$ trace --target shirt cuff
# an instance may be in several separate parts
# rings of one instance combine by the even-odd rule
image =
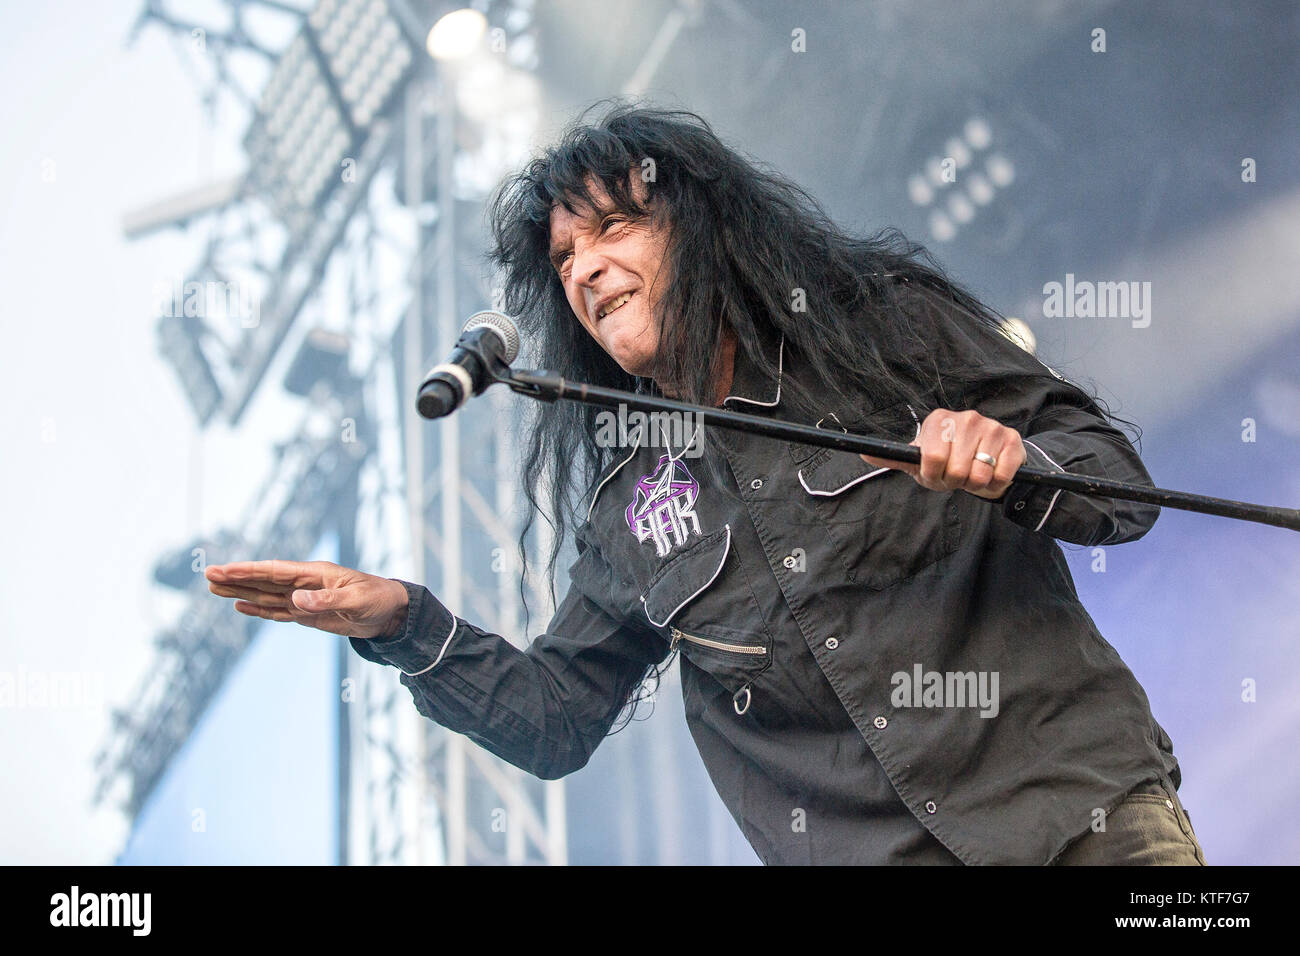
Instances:
[[[1004,514],[1012,521],[1035,532],[1042,530],[1056,505],[1063,489],[1022,481],[1013,481],[1004,494],[998,501],[1002,506]],[[1025,465],[1036,469],[1063,472],[1067,471],[1029,439],[1022,439],[1026,455]]]
[[[420,585],[393,578],[406,588],[408,596],[406,621],[399,633],[371,638],[349,638],[352,647],[361,657],[373,662],[395,666],[406,676],[414,677],[429,671],[441,661],[461,623],[428,589]]]

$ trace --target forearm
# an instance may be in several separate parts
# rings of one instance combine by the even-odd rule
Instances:
[[[632,636],[585,605],[576,592],[567,597],[550,629],[563,629],[567,634],[545,633],[523,652],[502,637],[456,618],[425,587],[405,582],[410,603],[401,632],[390,639],[351,640],[355,651],[369,660],[397,666],[420,714],[466,736],[508,762],[542,778],[551,780],[583,767],[606,733],[646,665]]]
[[[1084,546],[1119,544],[1140,538],[1151,528],[1159,514],[1158,506],[1107,497],[1088,495],[1026,482],[1014,482],[1000,501],[1006,517],[1027,529]],[[1023,436],[1028,466],[1049,471],[1062,471],[1153,487],[1151,478],[1136,452],[1122,435],[1091,429],[1068,431],[1050,429]]]
[[[949,408],[973,410],[1017,431],[1023,440],[1027,466],[1109,479],[1152,487],[1153,481],[1127,436],[1112,424],[1091,397],[1005,337],[929,290],[908,290],[918,339],[926,344],[925,358],[941,368],[961,370]],[[1026,482],[1013,482],[1000,498],[993,500],[1010,520],[1030,530],[1087,547],[1136,540],[1152,527],[1160,511],[1156,506],[1072,492]]]

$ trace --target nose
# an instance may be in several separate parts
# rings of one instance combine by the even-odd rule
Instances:
[[[603,275],[606,265],[604,258],[594,249],[588,246],[575,248],[572,266],[572,275],[578,284],[584,286],[590,286]]]

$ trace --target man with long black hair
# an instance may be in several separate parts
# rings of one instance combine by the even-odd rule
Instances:
[[[593,407],[538,402],[522,467],[530,509],[557,529],[547,572],[571,533],[579,549],[568,590],[548,628],[524,650],[453,615],[426,588],[320,562],[243,562],[208,568],[209,587],[245,613],[348,635],[362,657],[399,668],[420,712],[542,778],[577,771],[676,651],[689,728],[720,796],[763,861],[802,863],[1205,863],[1178,794],[1179,765],[1140,685],[1082,608],[1057,539],[1095,547],[1138,539],[1154,524],[1157,508],[1014,482],[1021,464],[1151,484],[1136,451],[1096,401],[999,332],[999,316],[951,281],[924,251],[891,230],[867,239],[844,234],[803,190],[725,146],[695,114],[616,104],[595,121],[583,119],[500,189],[491,206],[495,262],[504,272],[507,311],[516,315],[539,365],[576,380],[913,442],[922,452],[918,466],[706,428],[674,444],[637,427],[622,441],[605,441]]]

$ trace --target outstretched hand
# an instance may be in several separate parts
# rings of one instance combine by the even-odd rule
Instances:
[[[210,591],[218,596],[235,598],[235,610],[247,615],[277,621],[289,621],[336,634],[360,638],[395,635],[405,623],[408,600],[406,589],[400,582],[321,561],[301,562],[282,560],[261,560],[207,566],[205,572]]]

